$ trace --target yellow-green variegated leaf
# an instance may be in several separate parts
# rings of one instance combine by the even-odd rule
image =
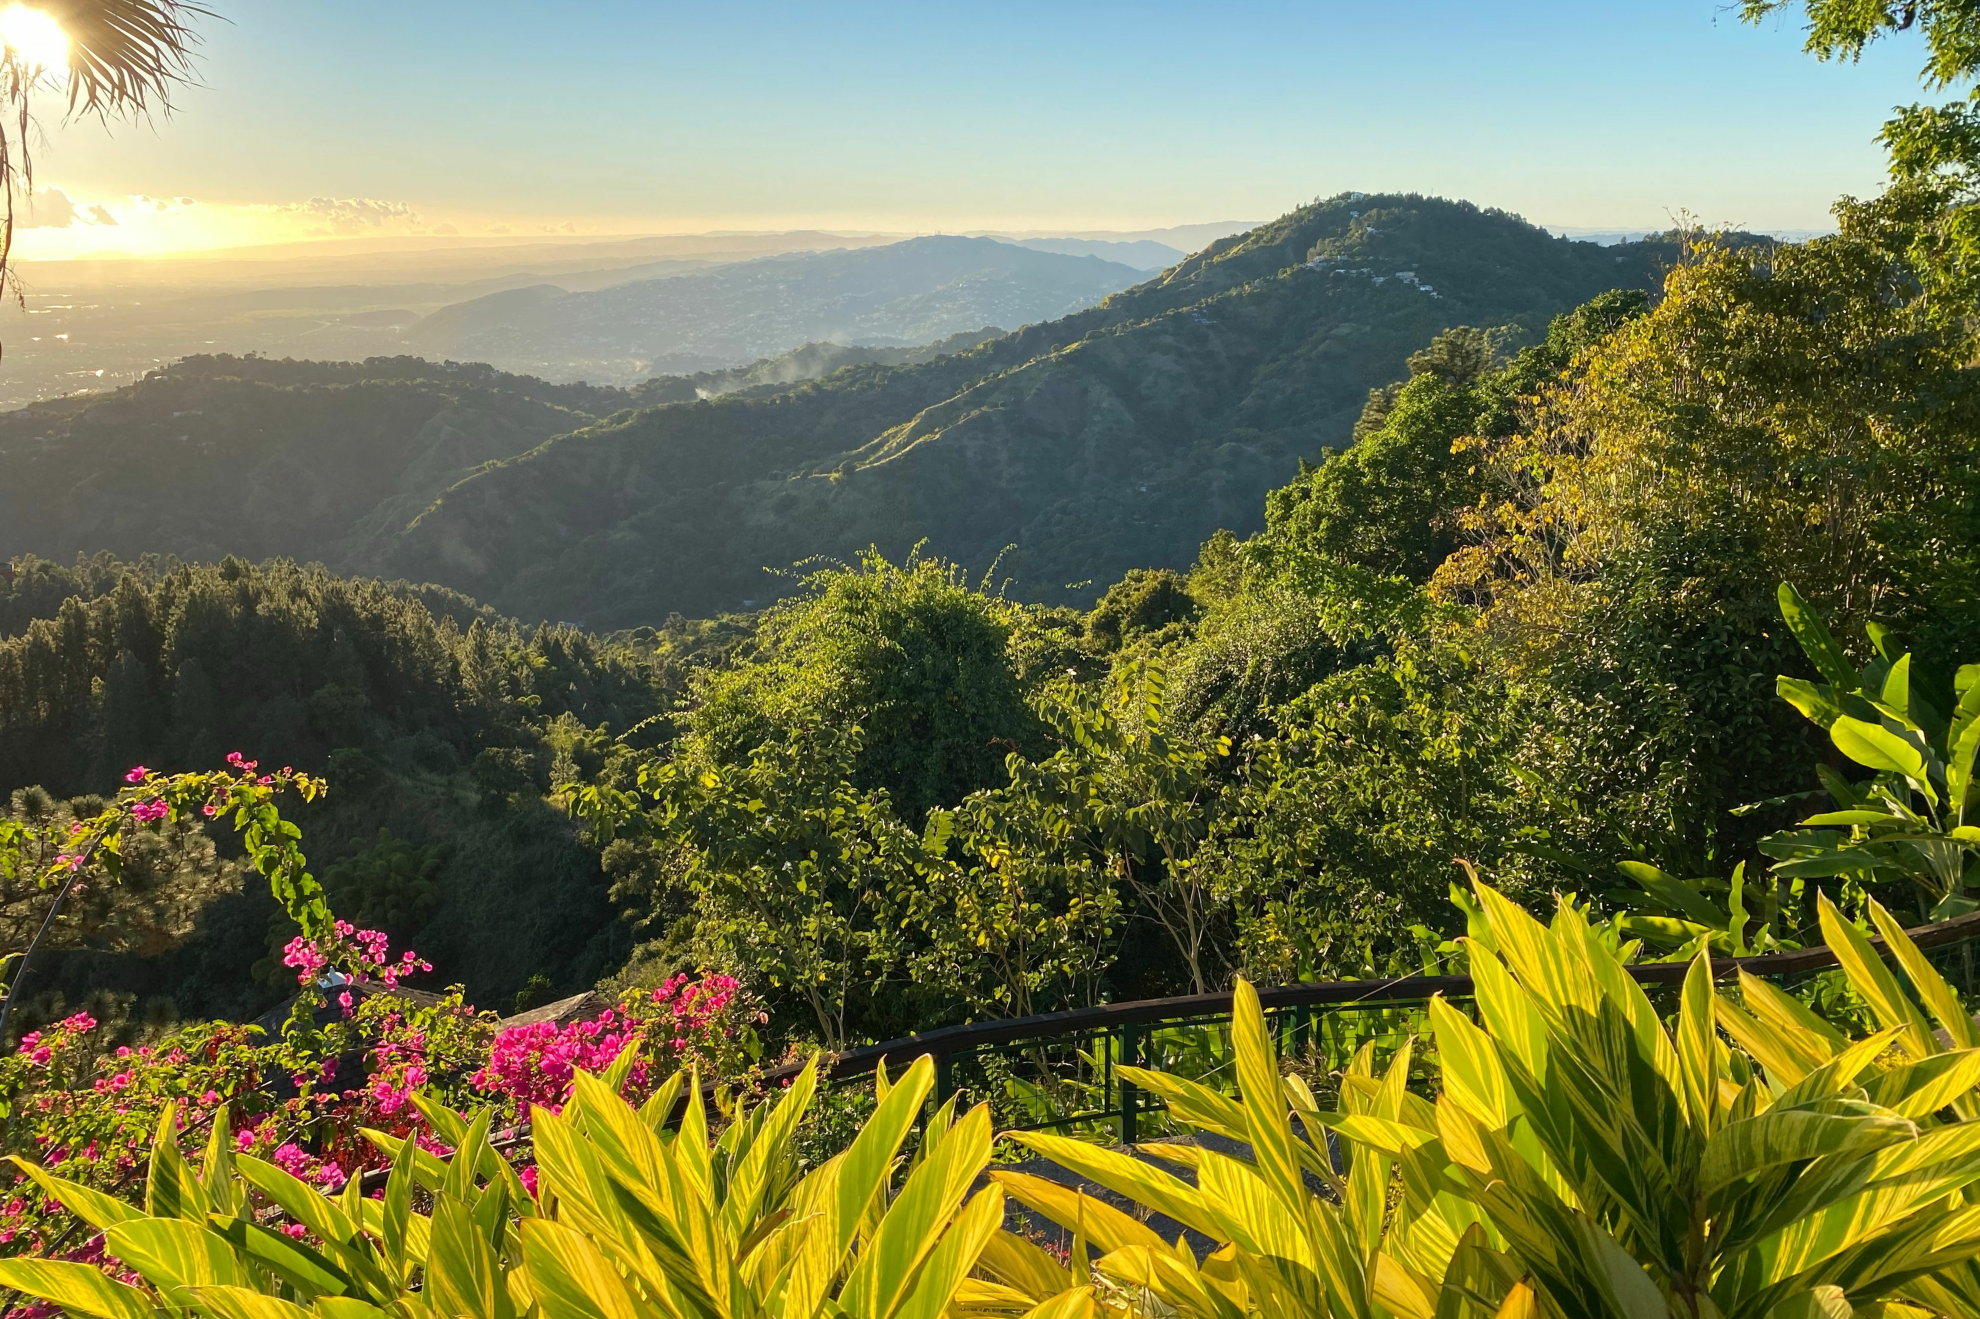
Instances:
[[[147,1218],[114,1225],[105,1232],[106,1249],[161,1291],[187,1287],[242,1284],[245,1280],[231,1245],[217,1234],[197,1224],[174,1218]]]
[[[92,1265],[59,1261],[16,1259],[0,1261],[0,1285],[48,1301],[72,1315],[85,1315],[105,1319],[152,1319],[158,1310],[148,1293],[110,1278]]]
[[[351,1275],[321,1253],[284,1233],[244,1218],[216,1215],[211,1216],[208,1224],[238,1252],[261,1266],[302,1295],[343,1294],[353,1291]]]
[[[1073,1288],[1041,1303],[1026,1313],[1023,1319],[1098,1319],[1101,1313],[1092,1286]]]
[[[219,1319],[311,1319],[310,1312],[288,1301],[244,1287],[228,1286],[191,1288],[191,1295],[200,1310]]]
[[[1768,1313],[1765,1319],[1851,1319],[1855,1312],[1841,1289],[1832,1285],[1823,1285],[1798,1294],[1777,1304]]]
[[[513,1319],[514,1311],[503,1281],[501,1264],[491,1248],[487,1237],[477,1230],[470,1207],[454,1197],[442,1195],[436,1203],[432,1223],[432,1241],[425,1272],[424,1296],[437,1312],[452,1315],[472,1315],[479,1319]]]
[[[638,1299],[626,1286],[619,1273],[603,1253],[583,1235],[553,1220],[530,1218],[521,1223],[522,1250],[530,1287],[545,1319],[659,1319],[659,1313]]]
[[[313,1310],[320,1319],[403,1319],[398,1312],[385,1310],[359,1299],[346,1297],[320,1297],[313,1304]]]
[[[1118,1069],[1120,1077],[1163,1100],[1171,1117],[1189,1126],[1237,1140],[1245,1139],[1244,1112],[1239,1102],[1195,1081],[1141,1068],[1123,1066]]]
[[[1892,954],[1896,957],[1925,1007],[1947,1034],[1954,1048],[1967,1049],[1980,1047],[1980,1028],[1962,1007],[1958,996],[1886,909],[1873,898],[1869,904],[1869,914]],[[1973,727],[1980,734],[1980,720]]]
[[[241,1176],[293,1219],[324,1241],[345,1244],[352,1243],[358,1234],[357,1226],[334,1202],[275,1164],[247,1155],[239,1155],[236,1162]]]
[[[1864,998],[1883,1026],[1901,1026],[1900,1044],[1914,1058],[1922,1058],[1938,1050],[1928,1023],[1861,932],[1843,918],[1825,894],[1818,894],[1818,915],[1825,940],[1839,962],[1853,989]]]
[[[205,1193],[193,1171],[184,1161],[177,1144],[177,1107],[169,1101],[161,1113],[152,1144],[146,1187],[146,1210],[153,1216],[203,1222],[208,1212]]]
[[[1438,1142],[1436,1133],[1398,1122],[1363,1114],[1320,1114],[1320,1121],[1349,1141],[1391,1158],[1401,1157]]]
[[[10,1160],[51,1199],[56,1201],[94,1228],[102,1230],[115,1223],[147,1217],[144,1212],[129,1203],[51,1173],[37,1165],[18,1157]]]
[[[235,1174],[233,1145],[228,1109],[222,1105],[213,1115],[205,1154],[198,1179],[205,1190],[207,1207],[211,1212],[226,1215],[239,1214],[246,1202],[245,1192]]]
[[[1623,1319],[1670,1319],[1671,1312],[1661,1293],[1637,1260],[1600,1227],[1584,1216],[1574,1218],[1583,1263],[1603,1293],[1609,1312]]]
[[[1752,1276],[1765,1283],[1781,1283],[1873,1238],[1920,1207],[1980,1181],[1980,1124],[1962,1124],[1927,1130],[1916,1139],[1889,1146],[1869,1156],[1867,1164],[1855,1178],[1863,1188],[1783,1225],[1750,1249]]]
[[[1300,1213],[1310,1196],[1304,1182],[1296,1137],[1291,1126],[1276,1057],[1255,988],[1247,980],[1239,979],[1234,988],[1232,1033],[1239,1085],[1243,1097],[1252,1158],[1261,1175],[1291,1213]]]
[[[815,1059],[801,1071],[771,1109],[739,1165],[730,1174],[722,1210],[725,1228],[731,1240],[742,1240],[774,1207],[765,1203],[773,1178],[783,1164],[799,1124],[810,1106],[816,1088],[817,1064]]]
[[[1004,1214],[1004,1197],[1001,1189],[993,1186],[974,1197],[961,1211],[915,1275],[910,1293],[890,1310],[882,1312],[882,1319],[938,1319],[949,1309],[963,1280],[976,1268],[987,1242],[998,1230]]]
[[[1000,1229],[986,1242],[979,1260],[980,1268],[996,1279],[1030,1297],[1034,1303],[1048,1299],[1072,1287],[1072,1274],[1050,1254],[1030,1241]],[[1148,1231],[1140,1223],[1134,1223],[1135,1227]]]
[[[1887,1069],[1867,1083],[1866,1092],[1870,1101],[1911,1119],[1922,1119],[1963,1099],[1970,1098],[1980,1083],[1980,1049],[1963,1049],[1957,1052],[1937,1054],[1912,1064]]]
[[[1756,1116],[1727,1124],[1709,1138],[1698,1174],[1700,1193],[1709,1195],[1735,1181],[1784,1164],[1829,1156],[1866,1154],[1918,1135],[1914,1123],[1873,1105],[1851,1101],[1833,1100],[1805,1107],[1783,1109],[1778,1105]]]
[[[892,1173],[899,1150],[922,1111],[933,1084],[933,1059],[923,1054],[897,1078],[847,1150],[805,1178],[791,1197],[795,1215],[817,1214],[819,1220],[809,1228],[786,1275],[783,1313],[796,1319],[809,1319],[825,1304],[832,1286],[844,1269],[847,1252]],[[685,1130],[674,1141],[675,1148],[690,1137]]]
[[[1217,1235],[1219,1230],[1196,1189],[1168,1173],[1110,1149],[1046,1132],[1011,1132],[1008,1137],[1081,1176],[1206,1235]]]
[[[990,1160],[991,1125],[988,1108],[980,1104],[956,1124],[954,1129],[915,1167],[862,1252],[841,1293],[840,1304],[855,1319],[888,1319],[901,1308],[973,1183]]]
[[[1716,998],[1709,948],[1701,947],[1689,968],[1682,989],[1676,1037],[1676,1050],[1686,1106],[1693,1130],[1701,1137],[1710,1137],[1716,1124],[1719,1097],[1715,1008]]]
[[[1133,1246],[1144,1246],[1157,1250],[1166,1250],[1166,1243],[1140,1221],[1104,1201],[1084,1194],[1079,1189],[1040,1177],[1003,1169],[991,1169],[987,1176],[1010,1195],[1070,1232],[1082,1232],[1099,1251],[1107,1253]]]
[[[1495,1319],[1539,1319],[1542,1313],[1535,1290],[1526,1281],[1515,1284],[1508,1293],[1495,1315]]]
[[[1144,1247],[1130,1247],[1108,1254],[1095,1263],[1096,1272],[1132,1289],[1143,1289],[1185,1319],[1244,1319],[1246,1311],[1199,1267],[1188,1250],[1157,1250]],[[1206,1263],[1212,1271],[1219,1267],[1214,1257]]]
[[[1505,1126],[1516,1109],[1494,1041],[1440,995],[1431,1000],[1429,1015],[1443,1070],[1443,1096],[1464,1106],[1473,1117],[1494,1130]]]
[[[1385,1252],[1375,1255],[1372,1273],[1372,1290],[1375,1298],[1395,1319],[1436,1319],[1434,1292],[1427,1280],[1420,1277]]]

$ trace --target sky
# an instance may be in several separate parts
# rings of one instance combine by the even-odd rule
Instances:
[[[1802,52],[1799,12],[1749,27],[1729,0],[1609,0],[1176,3],[1002,0],[995,4],[612,0],[208,0],[198,77],[169,116],[144,125],[48,120],[34,160],[42,193],[16,255],[146,254],[332,236],[655,233],[808,228],[875,231],[1124,230],[1223,220],[1263,220],[1344,189],[1420,191],[1504,208],[1551,227],[1645,229],[1683,211],[1704,222],[1773,230],[1821,229],[1836,196],[1874,191],[1883,172],[1874,132],[1894,104],[1921,99],[1916,44],[1889,42],[1855,65],[1823,64]]]

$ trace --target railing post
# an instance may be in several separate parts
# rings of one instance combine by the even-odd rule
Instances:
[[[1131,1145],[1137,1141],[1137,1120],[1138,1088],[1124,1077],[1119,1077],[1120,1144]],[[1129,1024],[1122,1027],[1119,1034],[1120,1064],[1124,1066],[1140,1066],[1139,1052],[1140,1034],[1137,1026]]]

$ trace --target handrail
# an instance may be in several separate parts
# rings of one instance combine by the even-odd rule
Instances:
[[[957,1024],[833,1054],[824,1070],[829,1079],[843,1079],[871,1072],[885,1058],[911,1059],[927,1053],[941,1059],[972,1048],[1081,1034],[1087,1031],[1228,1015],[1232,1011],[1231,991],[1119,1002],[1024,1017]],[[1473,979],[1468,975],[1419,976],[1293,984],[1258,989],[1258,996],[1264,1009],[1426,1000],[1438,994],[1461,996],[1473,993]],[[1741,972],[1757,976],[1793,975],[1835,967],[1838,958],[1825,946],[1793,951],[1712,961],[1714,980],[1734,979]],[[1921,949],[1960,943],[1980,936],[1980,910],[1959,917],[1906,930],[1905,935]],[[1685,961],[1633,965],[1625,969],[1640,985],[1681,984],[1690,967]],[[803,1070],[798,1064],[768,1072],[766,1080],[775,1081]],[[1881,937],[1868,941],[1880,953],[1887,951]]]

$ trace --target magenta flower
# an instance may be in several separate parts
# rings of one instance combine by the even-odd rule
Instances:
[[[136,765],[124,777],[126,782],[130,784],[138,784],[143,782],[149,772],[146,766]]]

